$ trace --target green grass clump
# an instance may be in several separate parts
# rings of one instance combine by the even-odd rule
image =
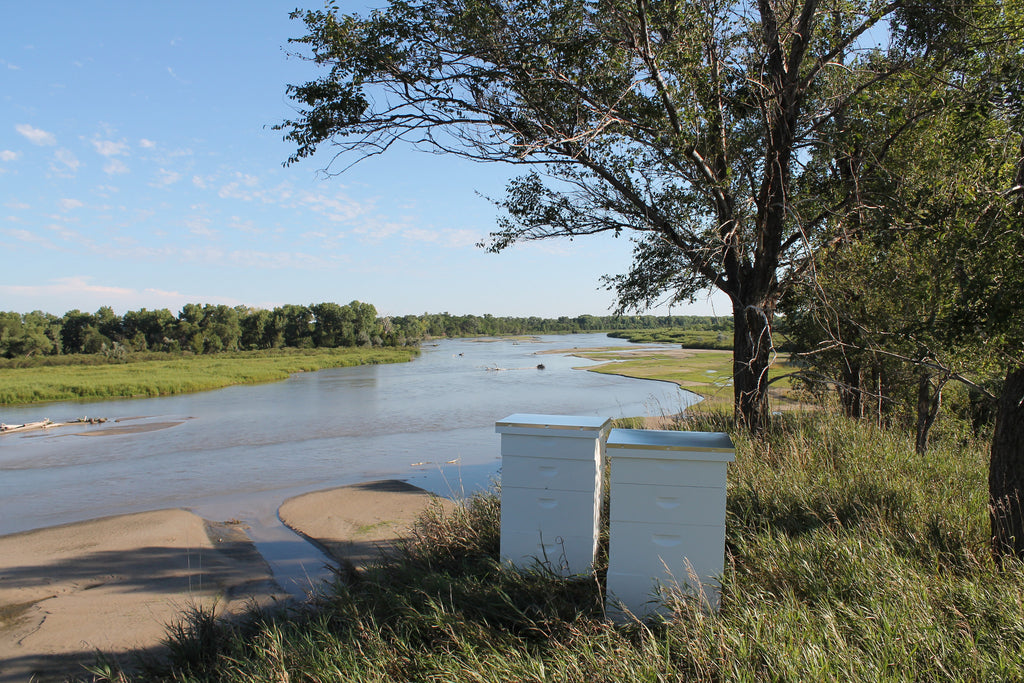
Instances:
[[[608,333],[609,337],[626,339],[631,342],[640,344],[655,343],[668,343],[679,344],[682,348],[697,349],[705,349],[732,350],[733,344],[733,331],[689,330],[682,330],[675,328],[655,328],[649,329],[616,331]]]
[[[607,361],[604,365],[585,368],[590,371],[639,378],[673,382],[683,386],[704,386],[710,391],[732,386],[732,352],[700,350],[682,356],[678,353],[660,353],[656,351],[647,351],[641,354],[631,349],[613,349],[606,351],[586,351],[575,354],[596,361]],[[773,366],[773,370],[777,370],[778,366]]]
[[[294,373],[320,370],[325,368],[410,361],[419,351],[412,348],[341,348],[333,349],[291,350],[275,352],[240,352],[211,355],[182,355],[120,363],[59,365],[55,366],[0,368],[0,405],[6,405],[69,400],[92,400],[112,398],[149,397],[210,390],[238,384],[249,384],[282,380]]]
[[[699,394],[703,399],[699,409],[706,412],[730,408],[733,402],[732,353],[728,351],[697,349],[662,351],[655,349],[638,349],[625,347],[602,350],[590,349],[577,352],[573,355],[604,363],[598,366],[586,367],[587,371],[644,379],[673,382],[689,391]],[[769,378],[772,382],[769,391],[773,405],[779,408],[801,407],[800,396],[795,392],[789,375],[797,369],[789,361],[779,359],[769,369]]]
[[[1024,681],[1024,570],[1015,562],[998,571],[988,554],[985,445],[969,441],[937,443],[926,457],[915,455],[912,435],[879,429],[820,412],[777,417],[764,440],[733,433],[738,456],[729,469],[726,560],[720,612],[709,614],[687,599],[674,600],[672,617],[651,623],[610,624],[603,612],[603,565],[592,576],[567,581],[541,571],[516,572],[498,563],[500,493],[473,496],[451,514],[435,509],[423,518],[393,564],[340,578],[314,605],[281,615],[258,615],[244,624],[221,622],[211,631],[202,614],[200,628],[176,628],[171,658],[139,672],[137,680],[224,681]],[[729,431],[729,420],[711,413],[682,424],[685,429]],[[202,646],[187,641],[202,633]]]

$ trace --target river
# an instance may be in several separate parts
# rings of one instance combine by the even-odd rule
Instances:
[[[0,535],[110,515],[173,507],[185,507],[210,520],[240,519],[249,525],[251,537],[279,576],[312,574],[322,559],[280,524],[275,510],[287,498],[305,492],[376,479],[398,478],[445,496],[460,496],[486,486],[499,472],[499,439],[493,423],[512,413],[618,416],[676,414],[697,397],[668,383],[637,380],[573,369],[594,364],[567,354],[538,354],[542,351],[623,345],[622,341],[595,334],[541,336],[534,341],[449,339],[424,346],[422,355],[411,363],[333,369],[293,375],[285,381],[160,398],[57,403],[0,408],[0,420],[11,425],[46,418],[59,422],[84,416],[108,418],[101,426],[80,425],[0,436]]]

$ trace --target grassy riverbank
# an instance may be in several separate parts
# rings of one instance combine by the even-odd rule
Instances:
[[[195,356],[172,356],[164,353],[162,358],[103,364],[69,364],[54,366],[0,368],[0,405],[6,405],[81,399],[92,400],[115,398],[150,397],[210,390],[237,384],[249,384],[281,380],[293,373],[348,366],[409,361],[418,354],[418,348],[352,348],[240,352]]]
[[[676,348],[627,347],[571,350],[572,355],[601,362],[599,366],[587,366],[588,371],[638,378],[673,382],[685,389],[701,395],[704,399],[697,407],[701,412],[731,409],[733,401],[732,372],[732,351],[684,348]],[[788,409],[804,407],[800,394],[794,389],[787,375],[797,369],[781,358],[769,370],[769,381],[775,380],[768,391],[774,409]],[[671,412],[678,412],[671,406],[665,406]]]
[[[151,663],[136,680],[217,681],[700,681],[959,681],[1024,680],[1024,570],[1015,562],[999,572],[987,554],[986,448],[984,441],[950,430],[942,433],[927,456],[915,455],[912,434],[884,430],[821,412],[778,417],[761,443],[734,433],[738,457],[729,469],[726,564],[720,613],[710,614],[683,600],[674,605],[674,617],[662,623],[611,625],[602,614],[603,563],[595,574],[574,582],[505,568],[497,562],[500,504],[496,494],[475,497],[454,514],[427,516],[394,566],[338,581],[315,605],[275,616],[266,613],[245,624],[216,624],[208,613],[198,613],[172,631],[170,661]],[[717,431],[729,429],[729,420],[707,415],[683,428]],[[121,680],[112,668],[99,668],[112,680]]]
[[[664,344],[675,344],[687,349],[704,349],[731,350],[733,344],[732,331],[693,330],[668,328],[656,328],[652,329],[614,331],[607,333],[610,337],[624,339],[637,344],[659,343]]]

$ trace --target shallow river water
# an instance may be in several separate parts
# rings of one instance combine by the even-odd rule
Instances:
[[[103,516],[171,507],[185,507],[210,520],[240,519],[248,524],[254,541],[282,579],[316,573],[323,559],[278,522],[276,509],[286,498],[305,492],[376,479],[400,478],[444,496],[461,495],[483,487],[499,473],[499,439],[493,423],[514,412],[618,417],[677,413],[696,398],[670,384],[624,378],[572,369],[594,364],[565,354],[537,354],[542,351],[622,345],[623,341],[590,334],[542,336],[533,341],[447,340],[424,346],[422,356],[410,363],[334,369],[298,374],[280,382],[162,398],[60,403],[0,408],[0,420],[11,425],[46,418],[59,422],[85,416],[107,418],[105,425],[68,427],[0,436],[0,535]]]

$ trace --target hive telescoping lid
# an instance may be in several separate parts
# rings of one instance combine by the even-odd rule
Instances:
[[[577,436],[589,438],[596,438],[611,424],[611,418],[598,416],[573,416],[519,413],[510,415],[496,422],[495,430],[499,433],[521,433],[525,431],[532,434],[542,431],[550,430],[559,436]]]
[[[671,452],[700,454],[702,460],[711,460],[732,461],[735,457],[735,449],[728,434],[715,432],[688,432],[669,430],[612,429],[607,440],[606,447],[610,450],[614,449],[614,456],[625,457],[632,455],[645,458],[659,457],[655,452],[663,451],[665,457],[672,457]]]

